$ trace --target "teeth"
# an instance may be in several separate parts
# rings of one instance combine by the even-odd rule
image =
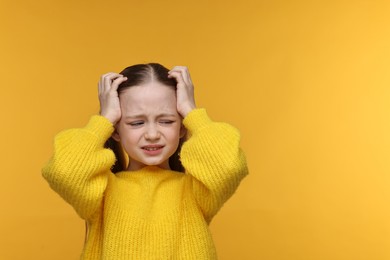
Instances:
[[[150,151],[154,151],[160,149],[159,147],[146,147],[143,149]]]

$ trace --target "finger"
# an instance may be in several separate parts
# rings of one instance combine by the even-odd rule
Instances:
[[[102,75],[101,76],[99,81],[98,84],[99,93],[103,93],[105,89],[104,90],[105,78],[111,75],[115,74],[117,73],[111,72],[107,73],[106,73]]]
[[[172,70],[167,73],[169,73],[174,71],[179,72],[184,74],[187,69],[185,66],[175,66],[171,69]]]
[[[187,85],[192,85],[192,81],[190,76],[188,68],[185,66],[176,66],[171,70],[173,71],[177,71],[181,73],[184,81]]]
[[[101,74],[100,81],[100,82],[104,82],[106,78],[114,75],[117,75],[118,73],[113,72],[109,72],[104,74],[102,76]]]
[[[126,81],[127,79],[127,77],[121,76],[123,77],[119,77],[115,79],[112,83],[111,88],[112,91],[117,91],[118,88],[120,84]]]
[[[104,90],[104,77],[108,75],[108,73],[101,75],[98,83],[98,93],[101,94]]]
[[[193,87],[192,81],[191,80],[188,76],[188,75],[185,70],[175,70],[171,72],[170,75],[174,75],[178,74],[179,76],[175,78],[182,79],[179,81],[183,82],[184,85],[191,88],[192,87]]]
[[[100,95],[102,92],[102,85],[100,81],[98,83],[98,94]]]
[[[107,73],[103,78],[103,90],[107,92],[108,91],[110,91],[113,80],[117,79],[115,78],[123,77],[123,75],[116,73]]]
[[[170,78],[175,78],[177,82],[178,87],[183,86],[181,85],[185,86],[186,84],[184,80],[181,72],[179,71],[171,71],[169,75],[167,76]]]
[[[106,83],[110,83],[111,84],[113,80],[117,78],[122,76],[121,74],[115,73],[109,73],[107,74],[103,77],[103,81],[106,85]]]

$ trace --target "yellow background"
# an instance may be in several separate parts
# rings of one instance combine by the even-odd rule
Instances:
[[[78,259],[84,239],[84,224],[69,205],[50,189],[41,176],[40,169],[52,154],[52,144],[55,134],[64,129],[84,126],[90,116],[98,112],[97,85],[100,75],[109,71],[118,71],[131,64],[157,61],[167,66],[188,65],[194,81],[198,106],[206,107],[213,120],[230,122],[242,131],[242,147],[246,152],[251,173],[213,221],[211,227],[220,259],[313,260],[360,259],[379,260],[390,259],[390,7],[390,1],[270,1],[266,0],[250,1],[22,1],[0,0],[0,69],[1,73],[0,100],[1,118],[0,259]]]

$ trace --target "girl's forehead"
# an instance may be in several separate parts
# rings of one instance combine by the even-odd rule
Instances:
[[[171,87],[163,85],[161,86],[147,85],[145,86],[137,86],[131,87],[127,89],[121,93],[120,98],[121,108],[124,113],[147,113],[145,114],[166,112],[173,113],[177,113],[176,96],[175,90]]]
[[[170,86],[167,86],[161,83],[157,82],[151,82],[141,85],[133,86],[128,88],[124,90],[120,93],[120,96],[134,97],[143,96],[159,97],[160,96],[176,96],[176,92],[174,88]]]

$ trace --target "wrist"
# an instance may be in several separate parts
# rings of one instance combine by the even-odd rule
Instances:
[[[187,106],[181,109],[180,113],[184,119],[192,110],[196,109],[196,106],[194,105],[191,105]]]
[[[101,113],[100,115],[104,117],[108,120],[114,125],[116,124],[118,120],[114,117],[112,116]]]

